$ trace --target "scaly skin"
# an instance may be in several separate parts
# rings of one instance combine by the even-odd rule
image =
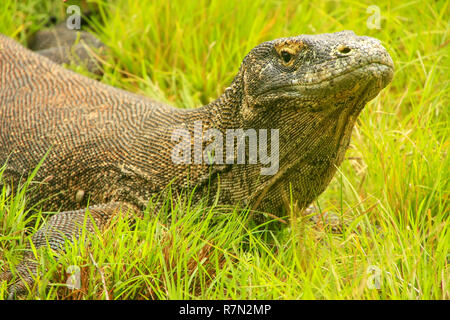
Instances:
[[[353,32],[346,31],[331,34],[304,35],[265,42],[252,49],[245,58],[233,82],[218,99],[205,106],[190,110],[178,109],[95,81],[65,69],[45,58],[24,48],[9,38],[0,36],[0,163],[7,163],[4,181],[14,186],[35,167],[49,150],[47,157],[34,179],[44,183],[33,192],[30,204],[52,197],[41,204],[45,210],[64,210],[51,218],[32,239],[36,247],[45,246],[47,241],[53,249],[60,248],[65,238],[60,235],[60,230],[69,239],[80,235],[77,222],[84,221],[85,208],[89,199],[90,211],[98,227],[102,229],[113,215],[122,207],[138,212],[144,208],[152,195],[162,192],[170,182],[175,195],[197,185],[195,200],[210,195],[211,202],[219,189],[219,203],[227,205],[248,205],[258,210],[277,214],[292,194],[299,209],[306,208],[327,186],[344,157],[356,119],[367,102],[375,97],[393,78],[393,62],[377,39],[356,36]],[[185,128],[193,135],[196,121],[202,121],[203,130],[214,128],[225,134],[227,129],[279,129],[279,170],[273,175],[260,175],[263,164],[174,164],[171,157],[172,151],[178,142],[171,140],[174,129]],[[33,284],[31,275],[36,270],[27,255],[17,269],[24,280],[15,282],[10,289],[14,294],[24,292],[26,284]],[[7,272],[2,278],[9,279],[13,276]]]
[[[29,48],[34,51],[42,55],[59,64],[70,64],[83,65],[91,72],[97,74],[102,74],[100,58],[107,49],[103,43],[93,35],[85,31],[69,30],[65,22],[50,28],[40,30],[33,35],[29,42]]]

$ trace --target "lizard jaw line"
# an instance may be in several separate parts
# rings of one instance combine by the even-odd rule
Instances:
[[[319,89],[322,87],[326,87],[331,81],[336,80],[340,81],[340,78],[356,73],[364,69],[369,68],[376,65],[381,66],[386,69],[380,75],[381,77],[386,79],[385,83],[387,84],[391,81],[389,79],[392,77],[394,68],[392,64],[376,61],[378,62],[372,62],[350,69],[343,73],[326,78],[319,81],[308,83],[299,83],[301,79],[296,79],[292,80],[290,84],[268,89],[260,94],[262,96],[266,95],[281,89],[289,89],[284,93],[301,93],[302,89]],[[326,86],[322,86],[323,83]]]

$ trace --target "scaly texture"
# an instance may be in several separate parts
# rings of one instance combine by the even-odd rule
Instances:
[[[85,31],[72,30],[68,29],[64,21],[56,26],[38,31],[29,41],[29,48],[59,64],[69,64],[84,65],[90,72],[101,75],[102,71],[99,59],[107,49],[103,43],[93,35]]]
[[[0,163],[7,163],[3,181],[15,187],[39,162],[49,152],[35,178],[43,184],[34,190],[30,200],[31,205],[41,200],[45,210],[65,210],[50,219],[33,239],[34,246],[60,247],[62,239],[58,229],[69,239],[79,235],[80,225],[88,199],[97,225],[101,230],[122,205],[137,212],[144,208],[151,196],[161,192],[170,184],[175,195],[197,185],[194,201],[206,196],[212,202],[219,190],[218,203],[248,205],[255,209],[277,214],[292,194],[299,209],[307,207],[327,186],[344,157],[356,119],[366,103],[392,80],[394,63],[377,39],[356,36],[352,31],[331,34],[304,35],[265,42],[251,50],[244,60],[233,82],[218,99],[198,109],[182,110],[108,86],[65,69],[45,58],[26,49],[6,36],[0,36]],[[225,135],[228,129],[279,129],[279,167],[274,175],[260,175],[267,164],[237,164],[235,152],[233,164],[175,164],[170,157],[178,142],[171,139],[174,129],[185,128],[192,136],[200,120],[203,132],[212,127]],[[32,279],[26,268],[33,264],[27,258],[17,269],[24,280],[13,285],[12,292],[23,292]],[[202,151],[210,141],[202,141]],[[10,272],[4,278],[11,278]]]

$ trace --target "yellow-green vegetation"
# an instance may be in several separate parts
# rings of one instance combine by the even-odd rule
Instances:
[[[396,68],[393,82],[366,106],[355,129],[347,157],[330,186],[318,199],[321,210],[334,212],[352,222],[338,235],[291,212],[285,223],[256,225],[243,210],[191,204],[189,194],[177,201],[168,196],[165,207],[155,212],[150,205],[143,219],[138,219],[133,226],[119,216],[108,229],[92,238],[90,246],[80,241],[68,247],[62,258],[45,253],[37,287],[27,298],[92,299],[329,299],[450,299],[449,245],[449,144],[449,48],[449,1],[315,1],[209,0],[185,1],[120,0],[108,1],[95,0],[88,2],[99,10],[91,18],[89,27],[111,50],[100,81],[185,108],[194,108],[213,100],[229,85],[246,53],[260,42],[286,36],[353,30],[359,35],[368,35],[380,39],[393,58]],[[32,233],[42,221],[43,213],[25,207],[27,195],[37,186],[30,184],[13,196],[8,196],[5,188],[0,195],[0,269],[16,264]],[[50,15],[54,15],[61,21],[66,18],[65,7],[76,2],[4,0],[0,5],[0,31],[25,43],[28,36],[43,26]],[[80,290],[70,290],[65,285],[70,265],[80,266],[81,286]],[[378,8],[380,13],[379,28],[369,28],[368,22],[375,22]],[[0,285],[0,298],[6,298],[6,283]],[[69,66],[79,72],[90,75],[79,67]]]

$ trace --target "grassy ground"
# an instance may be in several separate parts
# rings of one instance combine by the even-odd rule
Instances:
[[[244,55],[255,45],[265,40],[298,34],[332,32],[348,29],[380,39],[393,58],[396,68],[394,82],[367,105],[358,122],[347,157],[329,188],[318,199],[321,209],[333,211],[353,221],[341,234],[333,234],[292,214],[288,223],[275,226],[253,224],[242,210],[194,205],[189,202],[189,194],[177,203],[168,197],[166,207],[156,212],[150,208],[144,218],[132,228],[120,218],[105,232],[92,238],[92,245],[87,248],[80,242],[67,249],[67,253],[57,259],[48,254],[45,264],[51,284],[46,291],[41,285],[28,298],[120,299],[124,298],[171,299],[450,299],[449,245],[449,143],[449,1],[412,1],[406,2],[336,1],[204,1],[98,0],[99,12],[90,27],[112,49],[101,81],[171,103],[181,108],[192,108],[206,103],[217,97],[232,80]],[[26,191],[10,198],[4,189],[0,196],[0,268],[17,263],[28,240],[25,234],[33,231],[42,220],[42,213],[25,209]],[[49,6],[54,2],[6,0],[0,6],[0,31],[25,43],[28,35],[42,26],[50,12],[62,20],[65,16],[63,4]],[[71,272],[71,264],[80,267],[81,285],[80,290],[70,290],[64,284]],[[366,24],[373,14],[366,11],[376,4],[381,13],[380,29],[372,29]],[[6,296],[6,283],[0,285],[0,299]],[[45,272],[43,267],[40,284],[44,284]],[[88,74],[85,70],[73,66],[77,71]]]

